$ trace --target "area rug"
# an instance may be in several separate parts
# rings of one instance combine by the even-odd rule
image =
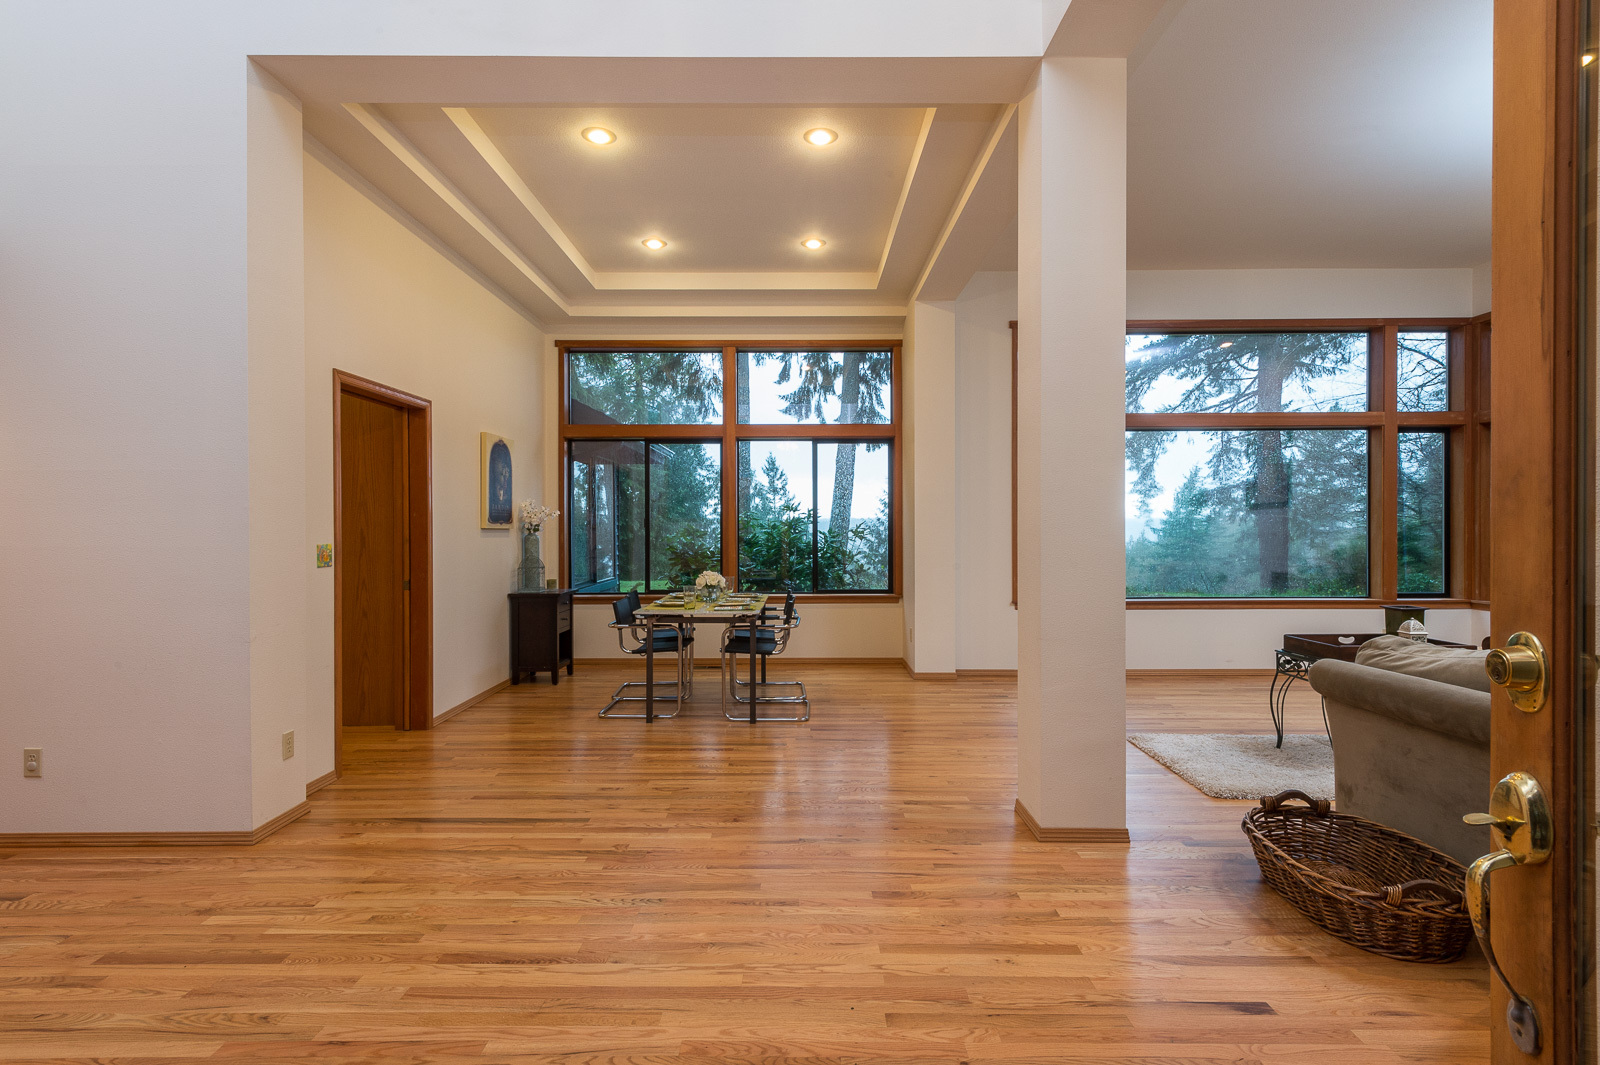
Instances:
[[[1232,799],[1254,799],[1288,790],[1300,790],[1314,798],[1334,798],[1333,756],[1330,741],[1321,735],[1286,735],[1282,749],[1276,748],[1274,735],[1149,733],[1129,734],[1128,741],[1209,797]]]

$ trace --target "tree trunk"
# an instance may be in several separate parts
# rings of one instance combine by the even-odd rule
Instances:
[[[1289,586],[1289,515],[1290,493],[1289,470],[1284,458],[1282,431],[1274,429],[1256,431],[1257,445],[1254,510],[1258,547],[1259,576],[1262,591],[1282,594]],[[1259,356],[1257,385],[1258,409],[1264,412],[1282,411],[1284,379],[1294,357],[1283,349],[1283,341],[1279,340]]]
[[[829,521],[829,535],[842,545],[847,541],[850,528],[857,444],[841,443],[837,445],[833,493]],[[861,353],[857,352],[845,352],[841,387],[841,409],[838,424],[852,424],[858,419],[861,387],[860,368]]]
[[[750,354],[741,348],[736,354],[736,421],[741,424],[748,424],[750,416]],[[736,446],[737,476],[737,499],[741,515],[748,510],[753,475],[748,444],[741,444]]]

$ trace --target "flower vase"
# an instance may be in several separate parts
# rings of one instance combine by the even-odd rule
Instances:
[[[545,580],[538,529],[524,531],[522,539],[522,550],[521,559],[518,569],[518,585],[520,591],[544,590]]]

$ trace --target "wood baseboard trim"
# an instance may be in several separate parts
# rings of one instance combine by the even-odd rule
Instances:
[[[309,802],[303,801],[253,830],[227,832],[126,832],[96,833],[22,833],[0,834],[0,849],[27,847],[90,847],[255,845],[309,812],[311,808]]]
[[[1016,680],[1018,673],[1017,669],[959,669],[954,672],[958,679],[1007,679]]]
[[[1130,837],[1127,828],[1096,828],[1042,827],[1019,798],[1015,803],[1015,815],[1029,830],[1035,838],[1041,842],[1089,843],[1130,843]]]
[[[460,713],[477,705],[492,696],[510,687],[512,682],[507,678],[457,705],[435,716],[432,723],[433,727],[437,727]]]
[[[1239,680],[1272,678],[1275,674],[1273,669],[1250,668],[1239,669],[1126,669],[1126,679],[1155,679],[1172,680],[1195,679],[1234,679]]]
[[[309,797],[340,778],[338,770],[333,770],[307,783],[306,788],[306,796]]]

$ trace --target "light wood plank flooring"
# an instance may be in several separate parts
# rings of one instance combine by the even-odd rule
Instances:
[[[897,670],[852,666],[804,670],[816,707],[809,725],[732,725],[716,714],[715,675],[701,672],[702,701],[676,721],[596,720],[594,713],[621,674],[592,668],[559,685],[520,686],[428,733],[351,730],[345,778],[314,796],[312,814],[256,847],[0,850],[0,1061],[512,1063],[1063,1063],[1371,1065],[1486,1062],[1487,984],[1481,960],[1420,967],[1369,956],[1322,935],[1262,885],[1237,824],[1247,804],[1206,799],[1129,746],[1131,846],[1039,844],[1014,822],[1014,683],[990,679],[916,683]],[[1130,683],[1130,727],[1264,728],[1265,684],[1210,681]],[[1314,701],[1293,705],[1290,722],[1306,731],[1320,723]]]

